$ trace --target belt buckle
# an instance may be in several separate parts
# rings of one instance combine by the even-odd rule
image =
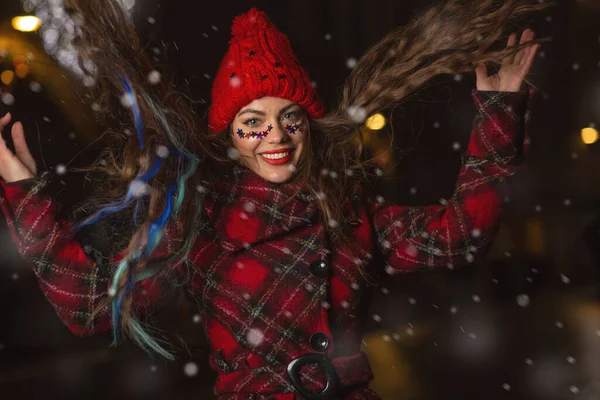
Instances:
[[[327,356],[317,353],[311,353],[297,357],[288,364],[287,371],[289,377],[295,390],[307,400],[330,400],[336,395],[339,389],[339,380],[333,364]],[[317,392],[307,389],[303,384],[300,378],[300,369],[307,364],[317,364],[326,376],[327,382],[325,389],[321,392]]]

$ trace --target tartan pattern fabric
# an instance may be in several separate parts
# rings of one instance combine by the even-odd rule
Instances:
[[[217,191],[207,194],[204,203],[206,220],[189,257],[190,271],[183,271],[181,266],[142,282],[136,288],[135,305],[137,313],[150,314],[173,282],[184,283],[187,291],[197,303],[211,348],[210,366],[219,373],[215,394],[221,400],[280,399],[299,399],[285,373],[285,366],[296,357],[315,352],[310,341],[312,334],[323,333],[331,342],[322,353],[334,360],[358,354],[372,290],[360,272],[375,276],[465,264],[484,256],[493,239],[500,220],[501,194],[506,178],[514,174],[521,157],[530,97],[527,93],[473,92],[478,112],[453,196],[443,205],[412,207],[387,204],[381,197],[365,198],[359,187],[345,205],[347,220],[352,221],[350,245],[334,248],[324,228],[317,200],[309,191],[302,189],[297,197],[286,203],[287,197],[298,189],[294,184],[273,184],[242,168],[234,168]],[[97,267],[68,232],[71,223],[57,216],[57,205],[42,191],[48,178],[45,174],[29,183],[11,184],[1,183],[0,206],[19,252],[32,263],[41,288],[61,319],[73,333],[84,336],[108,331],[110,327],[109,309],[105,309],[95,318],[90,319],[91,312],[107,294],[107,285],[112,271]],[[343,371],[344,400],[374,400],[380,397],[366,387],[372,375],[368,369]],[[167,256],[175,247],[176,228],[169,227],[158,248],[158,257]],[[301,375],[306,386],[315,389],[323,388],[322,375],[306,366]],[[326,277],[314,272],[315,262],[322,262],[326,269]],[[380,255],[384,257],[385,265],[376,265]]]

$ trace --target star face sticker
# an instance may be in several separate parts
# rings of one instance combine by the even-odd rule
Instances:
[[[289,125],[289,124],[285,126],[285,130],[289,133],[291,134],[295,134],[298,130],[302,130],[303,129],[303,125],[301,124],[297,124]]]
[[[265,137],[272,131],[273,127],[272,125],[269,125],[266,130],[260,132],[254,131],[248,132],[244,132],[241,128],[236,131],[236,135],[237,134],[239,138],[253,138],[262,139]]]
[[[275,62],[274,65],[276,67],[281,67],[281,63],[279,62]]]
[[[251,56],[253,56],[257,53],[253,50],[250,50],[248,54]]]

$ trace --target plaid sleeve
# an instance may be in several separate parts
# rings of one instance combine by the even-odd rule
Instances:
[[[72,333],[81,336],[88,336],[105,332],[111,328],[111,314],[108,306],[103,307],[97,315],[92,315],[106,298],[112,274],[112,268],[108,265],[98,265],[92,257],[88,257],[82,247],[74,238],[71,232],[72,221],[58,217],[57,203],[44,193],[49,180],[49,174],[45,173],[39,177],[31,180],[9,183],[0,180],[0,209],[6,220],[10,233],[18,251],[27,261],[31,262],[40,287],[60,318]],[[147,314],[168,289],[166,279],[157,276],[140,282],[134,290],[134,305],[136,314]],[[168,255],[173,245],[168,230],[156,251],[164,256]]]
[[[525,136],[526,126],[529,119],[529,104],[533,93],[484,92],[474,91],[473,96],[478,113],[473,126],[469,145],[464,157],[453,196],[441,205],[413,207],[388,205],[380,198],[369,201],[370,214],[379,245],[387,261],[386,272],[390,274],[418,270],[430,267],[451,267],[471,262],[486,254],[496,234],[500,219],[502,202],[502,190],[505,186],[505,179],[513,175],[521,159],[526,140]]]

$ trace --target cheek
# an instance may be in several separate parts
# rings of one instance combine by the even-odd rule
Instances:
[[[234,135],[233,141],[234,147],[238,150],[240,154],[246,156],[255,154],[256,149],[260,143],[260,139],[254,139],[240,138]]]

